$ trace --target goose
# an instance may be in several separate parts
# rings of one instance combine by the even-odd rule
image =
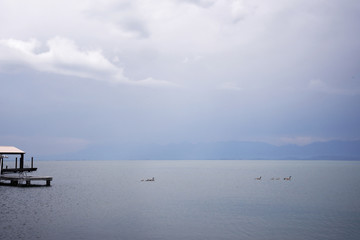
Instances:
[[[257,180],[261,180],[261,175],[260,177],[254,179]]]
[[[291,180],[291,176],[287,177],[285,177],[284,180]]]
[[[154,176],[153,178],[145,180],[148,181],[155,181],[155,180]]]

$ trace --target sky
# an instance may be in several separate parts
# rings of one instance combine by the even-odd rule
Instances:
[[[277,145],[292,144],[303,145],[318,141],[360,139],[360,2],[356,0],[119,0],[94,0],[60,1],[36,0],[30,1],[0,0],[0,145],[10,145],[44,154],[71,153],[93,146],[111,144],[161,144],[233,141],[246,141],[265,142]]]

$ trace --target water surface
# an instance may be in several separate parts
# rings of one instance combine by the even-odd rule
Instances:
[[[150,239],[166,240],[171,239],[257,239],[261,240],[284,239],[360,239],[360,162],[332,161],[222,161],[61,161],[35,162],[39,175],[52,175],[54,179],[51,187],[32,188],[20,188],[0,186],[0,239]],[[144,182],[140,180],[155,177],[155,182]],[[282,178],[292,176],[292,181],[286,181]],[[254,179],[262,175],[260,182]]]

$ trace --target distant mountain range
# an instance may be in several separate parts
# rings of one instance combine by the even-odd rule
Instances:
[[[293,145],[275,146],[267,143],[257,142],[246,142],[236,141],[205,143],[184,143],[163,145],[157,144],[152,144],[134,145],[136,144],[103,145],[89,146],[85,149],[75,153],[53,156],[48,156],[38,157],[41,159],[64,160],[133,160],[137,159],[142,160],[213,160],[217,159],[222,160],[235,160],[246,159],[251,160],[255,159],[284,160],[360,160],[360,140],[355,141],[339,141],[317,142],[303,146]]]

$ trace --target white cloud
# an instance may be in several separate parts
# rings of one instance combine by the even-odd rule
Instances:
[[[358,95],[360,94],[360,90],[359,86],[351,87],[353,88],[346,87],[350,84],[345,84],[342,86],[334,86],[331,84],[319,79],[313,79],[315,80],[311,80],[308,85],[308,88],[313,91],[321,92],[329,94],[342,95]]]
[[[234,22],[236,22],[244,20],[249,15],[254,13],[256,9],[256,7],[251,5],[246,1],[242,0],[233,0],[231,4],[231,15],[233,18]]]
[[[202,58],[203,60],[203,57],[199,55],[194,55],[196,56],[186,57],[184,58],[183,61],[184,64],[188,64],[196,62],[201,60]]]
[[[60,37],[56,37],[47,41],[47,50],[42,52],[35,52],[41,48],[41,43],[35,39],[31,39],[28,41],[24,41],[13,39],[6,39],[0,40],[1,51],[0,60],[3,64],[18,65],[24,65],[32,68],[38,71],[45,72],[98,80],[114,83],[118,83],[149,86],[154,85],[169,86],[174,84],[166,81],[162,81],[151,78],[135,81],[128,79],[123,73],[123,69],[115,65],[104,57],[101,50],[87,50],[81,49],[72,41],[68,39]],[[118,62],[119,61],[117,56],[116,58]]]
[[[220,89],[229,90],[237,91],[241,91],[245,89],[241,87],[235,82],[225,82],[219,86]]]

